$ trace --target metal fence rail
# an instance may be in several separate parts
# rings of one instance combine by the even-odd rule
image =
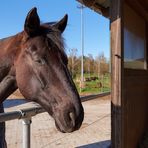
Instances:
[[[0,113],[0,122],[3,122],[16,119],[20,119],[22,120],[23,130],[23,148],[30,148],[30,126],[32,122],[31,119],[32,117],[40,113],[42,113],[46,111],[40,106],[36,106],[38,107],[26,108],[28,109],[23,109],[16,111],[9,112],[5,113]],[[81,101],[83,102],[86,101],[100,97],[106,96],[110,94],[110,92],[104,92],[104,93],[93,95],[92,95],[81,97]]]
[[[16,111],[9,112],[5,113],[1,113],[0,116],[0,122],[1,122],[17,119],[23,119],[30,118],[40,113],[46,112],[45,111],[42,107],[38,106],[37,107],[27,108],[28,109],[23,109]]]
[[[40,113],[46,112],[45,111],[42,107],[38,106],[39,107],[35,107],[24,109],[22,109],[18,111],[14,111],[5,113],[1,113],[0,116],[0,122],[3,122],[16,119],[22,119],[23,131],[23,148],[30,148],[30,126],[32,122],[31,119],[32,117]]]

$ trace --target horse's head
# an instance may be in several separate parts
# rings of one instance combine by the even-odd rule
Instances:
[[[16,78],[18,87],[25,98],[34,101],[38,103],[55,119],[55,123],[58,129],[63,132],[71,132],[78,129],[81,125],[83,120],[84,114],[82,105],[78,93],[71,77],[68,70],[67,66],[68,60],[66,55],[64,51],[63,41],[61,35],[65,28],[67,24],[67,20],[68,16],[67,15],[62,19],[58,22],[51,25],[50,23],[40,25],[40,20],[37,13],[36,8],[33,8],[28,14],[25,22],[21,46],[21,50],[18,57],[15,61],[16,73]]]

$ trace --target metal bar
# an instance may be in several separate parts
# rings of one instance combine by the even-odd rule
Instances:
[[[26,119],[22,119],[23,129],[23,148],[30,148],[31,138],[30,139],[31,126],[30,128],[31,122],[31,118],[24,118]]]
[[[18,111],[9,112],[5,113],[0,113],[0,122],[3,122],[16,119],[22,119],[31,118],[33,116],[37,115],[37,114],[45,112],[45,110],[40,106],[36,107],[35,107],[24,109],[22,109]],[[81,97],[81,101],[83,102],[88,100],[95,99],[99,97],[105,96],[110,94],[110,92],[103,92],[103,93],[92,95]]]
[[[110,95],[110,91],[101,93],[93,95],[92,95],[81,97],[81,101],[84,102],[89,100],[96,99],[96,98],[105,96]]]
[[[24,109],[17,111],[9,112],[5,113],[1,113],[0,116],[0,122],[8,121],[11,120],[18,119],[29,118],[38,114],[41,113],[45,112],[45,111],[42,107],[38,106],[40,107],[35,107]]]
[[[19,119],[21,117],[21,113],[18,111],[13,111],[11,112],[5,113],[1,113],[0,116],[0,122],[8,121],[9,120]]]

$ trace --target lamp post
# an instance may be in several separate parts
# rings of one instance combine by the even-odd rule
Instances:
[[[83,56],[84,58],[84,24],[83,9],[86,8],[82,5],[80,5],[76,8],[79,8],[81,12],[81,75],[80,88],[80,93],[82,91],[81,88],[85,87],[84,86],[84,67],[83,62],[84,64],[83,60],[84,62]]]

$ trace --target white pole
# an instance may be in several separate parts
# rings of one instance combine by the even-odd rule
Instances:
[[[84,23],[83,12],[83,8],[84,8],[82,4],[81,9],[81,81],[83,86],[84,76],[84,64],[83,66],[84,60],[83,58],[84,54]]]
[[[81,74],[80,87],[80,91],[81,93],[84,83],[84,63],[83,65],[84,61],[84,58],[83,60],[84,54],[84,24],[83,9],[86,8],[82,5],[78,6],[78,7],[81,11]]]

